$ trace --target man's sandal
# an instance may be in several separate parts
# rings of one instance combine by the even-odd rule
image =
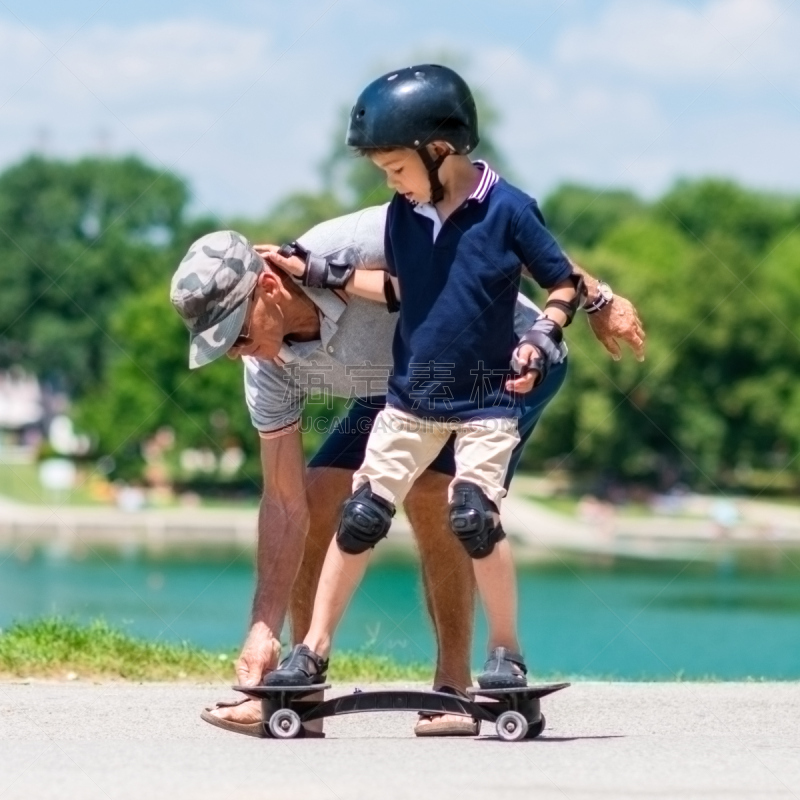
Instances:
[[[447,716],[459,716],[456,720],[446,719],[444,713],[419,712],[419,720],[414,729],[414,734],[419,737],[478,736],[480,729],[480,721],[471,717],[465,716],[448,714]],[[466,698],[465,694],[451,687],[443,686],[433,690]]]
[[[214,707],[208,707],[201,712],[201,719],[214,726],[228,731],[258,738],[268,738],[261,720],[249,723],[242,723],[221,718],[212,713],[214,709],[236,707],[252,699],[246,696],[232,701],[218,701]],[[310,730],[306,727],[303,734],[304,738],[325,738],[325,733],[321,731]]]

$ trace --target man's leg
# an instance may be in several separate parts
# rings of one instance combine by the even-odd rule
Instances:
[[[448,488],[451,476],[428,469],[417,481],[407,498],[405,508],[419,547],[426,604],[432,621],[437,642],[437,658],[434,686],[447,686],[461,690],[471,685],[470,662],[474,615],[475,582],[470,559],[450,529],[448,505]]]
[[[301,565],[290,595],[290,624],[293,643],[301,641],[309,626],[318,579],[327,549],[335,531],[343,502],[350,494],[353,470],[329,467],[307,468],[306,483],[310,521]],[[217,718],[245,725],[257,725],[261,720],[261,702],[252,699],[233,706],[217,708],[210,712]],[[308,731],[322,731],[322,720],[306,725]]]
[[[428,469],[420,477],[407,497],[405,509],[419,547],[424,591],[427,608],[433,624],[437,647],[437,661],[433,686],[438,689],[448,687],[462,691],[471,684],[470,659],[474,617],[474,576],[470,561],[449,527],[447,497],[450,475]],[[415,726],[417,736],[474,735],[478,732],[476,723],[470,718],[451,714],[421,715]]]

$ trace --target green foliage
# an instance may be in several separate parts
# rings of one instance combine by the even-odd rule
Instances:
[[[626,191],[597,189],[571,184],[560,187],[541,204],[549,225],[571,256],[635,303],[647,330],[647,362],[638,365],[628,354],[620,363],[607,357],[581,316],[566,333],[571,353],[568,381],[548,410],[522,462],[525,468],[559,467],[612,480],[644,481],[666,487],[680,480],[698,487],[793,487],[800,483],[800,254],[800,199],[758,193],[721,179],[678,182],[664,197],[649,203]],[[174,461],[184,447],[221,451],[234,444],[244,449],[247,463],[239,478],[255,492],[260,484],[259,446],[243,401],[241,365],[221,359],[211,366],[191,373],[187,365],[187,332],[167,301],[169,278],[190,241],[211,230],[230,226],[257,242],[286,243],[323,220],[389,199],[383,176],[369,161],[353,156],[343,144],[346,118],[341,115],[330,154],[322,169],[323,191],[289,195],[260,220],[185,220],[187,190],[182,181],[133,159],[86,159],[71,163],[30,157],[0,176],[0,368],[18,363],[67,386],[75,400],[78,425],[95,437],[98,454],[112,454],[118,466],[115,476],[136,479],[143,476],[142,444],[165,426],[175,431]],[[307,451],[317,448],[343,404],[309,403],[305,413]],[[508,175],[493,134],[497,116],[480,95],[482,154]]]
[[[793,309],[800,298],[800,237],[794,232],[796,203],[785,198],[765,196],[719,181],[680,182],[665,198],[650,205],[638,203],[613,223],[620,210],[618,193],[594,197],[595,219],[588,218],[575,186],[560,190],[545,205],[585,248],[574,251],[580,262],[635,302],[647,329],[647,361],[641,366],[629,359],[618,364],[599,356],[598,346],[581,322],[567,334],[572,354],[569,380],[542,427],[540,443],[526,464],[539,467],[551,462],[617,479],[642,480],[668,486],[680,479],[703,488],[747,487],[747,473],[768,470],[774,477],[758,486],[767,489],[782,469],[798,476],[800,467],[793,459],[800,449],[796,411],[800,387],[800,327]]]
[[[228,445],[240,445],[250,459],[244,473],[249,477],[254,493],[260,488],[257,436],[251,425],[244,398],[241,362],[221,359],[210,368],[190,372],[188,365],[188,332],[169,302],[169,285],[162,280],[143,291],[126,297],[109,321],[113,340],[120,343],[111,357],[103,384],[79,402],[76,410],[78,426],[96,436],[100,453],[112,454],[122,470],[118,477],[139,478],[142,470],[141,442],[164,426],[174,430],[178,450],[189,448],[209,449],[217,455]]]
[[[0,175],[0,326],[0,368],[16,363],[63,383],[73,392],[80,393],[101,376],[109,343],[106,333],[107,319],[121,298],[130,292],[147,288],[157,277],[167,275],[174,261],[172,246],[179,231],[188,194],[184,183],[173,175],[162,173],[134,158],[116,160],[91,158],[72,163],[30,157]]]
[[[542,209],[549,228],[564,247],[593,248],[613,228],[622,221],[644,212],[646,206],[631,192],[600,189],[593,189],[566,183],[550,195],[543,204]]]
[[[705,240],[714,232],[725,233],[735,238],[740,246],[744,246],[754,253],[761,252],[783,230],[787,230],[800,222],[800,203],[797,199],[761,194],[749,191],[730,181],[714,179],[693,182],[685,180],[681,181],[661,200],[657,213],[671,221],[675,221],[693,237],[701,241]]]

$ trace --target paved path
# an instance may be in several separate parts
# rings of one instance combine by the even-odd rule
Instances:
[[[412,737],[412,715],[405,713],[362,715],[329,720],[327,740],[265,741],[225,733],[198,720],[201,705],[230,693],[219,687],[187,685],[0,684],[0,799],[5,800],[217,799],[234,800],[392,800],[399,798],[462,800],[505,798],[624,800],[628,798],[727,800],[800,798],[800,684],[624,684],[582,683],[545,700],[548,727],[540,740],[515,744],[483,739],[418,740]]]

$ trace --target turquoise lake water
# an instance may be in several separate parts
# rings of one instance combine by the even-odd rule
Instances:
[[[721,564],[615,561],[596,565],[567,562],[519,569],[521,637],[529,662],[537,674],[638,679],[702,678],[739,679],[750,677],[781,679],[800,678],[800,552],[773,552],[747,564],[730,559]],[[253,585],[253,574],[249,556],[213,561],[150,561],[139,558],[106,557],[77,560],[38,553],[24,560],[0,553],[0,628],[16,621],[55,613],[87,620],[101,616],[136,635],[174,641],[187,640],[204,648],[226,650],[239,646],[245,632]],[[380,563],[372,566],[346,617],[335,644],[350,651],[365,648],[405,661],[425,662],[433,659],[433,640],[422,603],[417,568],[411,563]],[[473,655],[474,665],[482,663],[484,627],[479,613]]]

